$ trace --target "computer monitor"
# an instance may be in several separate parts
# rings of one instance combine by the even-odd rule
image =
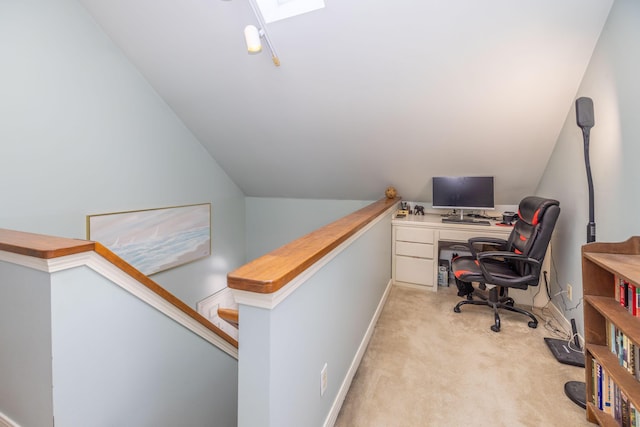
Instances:
[[[463,177],[433,177],[433,208],[450,209],[460,210],[460,218],[463,219],[463,209],[474,210],[494,209],[494,177],[490,176],[465,176]]]

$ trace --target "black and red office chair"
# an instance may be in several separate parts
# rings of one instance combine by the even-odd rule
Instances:
[[[499,332],[500,326],[499,308],[527,315],[531,320],[527,323],[530,328],[537,328],[538,319],[531,313],[514,305],[514,300],[508,296],[508,288],[526,289],[530,286],[538,286],[543,261],[560,211],[559,202],[555,200],[532,196],[523,199],[519,204],[518,217],[508,240],[480,237],[469,239],[469,245],[472,255],[459,257],[452,261],[452,270],[455,276],[459,291],[458,295],[468,298],[456,304],[454,311],[460,314],[460,306],[468,304],[493,307],[495,324],[490,327],[495,332]],[[476,281],[482,290],[487,285],[494,285],[487,296],[480,295],[472,285]],[[472,299],[477,296],[480,300]]]

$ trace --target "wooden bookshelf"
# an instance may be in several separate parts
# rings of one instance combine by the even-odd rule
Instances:
[[[626,369],[621,366],[617,355],[613,353],[610,347],[607,324],[612,324],[636,345],[640,345],[640,317],[634,317],[616,298],[616,289],[620,278],[640,288],[640,236],[634,236],[626,241],[618,243],[604,243],[596,242],[587,244],[582,247],[582,262],[584,305],[584,321],[586,346],[585,363],[585,372],[587,411],[587,419],[602,426],[615,426],[620,424],[612,416],[599,409],[593,399],[597,387],[593,380],[594,364],[599,364],[602,368],[638,411],[640,411],[640,382]]]

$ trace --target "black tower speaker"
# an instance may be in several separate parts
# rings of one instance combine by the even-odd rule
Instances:
[[[586,97],[581,97],[576,100],[576,110],[577,124],[579,127],[584,129],[593,127],[595,123],[594,116],[594,112],[593,99]]]
[[[594,216],[594,190],[589,158],[589,151],[590,129],[595,125],[594,114],[594,110],[593,99],[586,97],[581,97],[575,100],[577,125],[582,129],[584,145],[584,153],[587,176],[589,196],[589,222],[587,226],[587,243],[595,241],[596,227]]]

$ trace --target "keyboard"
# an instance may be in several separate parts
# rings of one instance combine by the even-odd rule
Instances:
[[[445,223],[458,223],[465,224],[480,225],[484,225],[488,226],[491,225],[490,221],[486,220],[470,219],[462,219],[454,217],[455,218],[448,217],[444,217],[446,218],[442,218],[442,222]]]

